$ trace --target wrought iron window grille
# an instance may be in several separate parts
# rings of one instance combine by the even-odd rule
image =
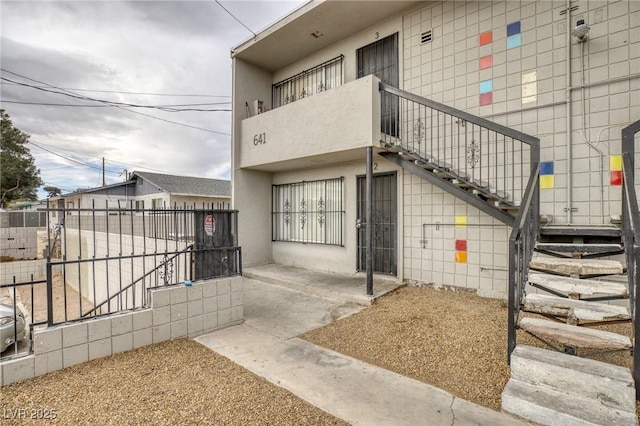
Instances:
[[[272,240],[333,245],[343,245],[344,223],[344,178],[331,179],[314,181],[306,181],[272,186]]]

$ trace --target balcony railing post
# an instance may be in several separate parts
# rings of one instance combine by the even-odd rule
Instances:
[[[366,148],[366,197],[365,201],[366,207],[366,226],[365,230],[366,236],[366,295],[373,295],[373,150],[371,146]]]

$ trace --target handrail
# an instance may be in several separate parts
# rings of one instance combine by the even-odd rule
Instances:
[[[156,272],[160,269],[164,267],[167,262],[171,261],[179,256],[188,252],[193,249],[193,245],[189,245],[184,249],[176,253],[155,268],[146,273],[131,283],[129,284],[113,295],[112,295],[101,303],[97,305],[92,309],[81,315],[82,319],[94,313],[99,309],[106,304],[110,303],[112,299],[122,295],[125,292],[147,277]]]
[[[508,327],[508,363],[510,363],[511,354],[516,345],[516,331],[517,319],[522,301],[528,273],[528,268],[539,233],[539,163],[535,163],[533,167],[525,193],[509,239],[509,272]]]
[[[510,137],[521,141],[531,146],[532,148],[539,149],[539,139],[530,135],[518,131],[483,118],[473,115],[469,113],[434,101],[394,87],[380,82],[379,85],[379,90],[401,97],[447,114],[455,116],[463,120],[492,130],[501,133]],[[532,162],[538,162],[540,158],[532,158]]]
[[[633,332],[633,365],[632,369],[634,380],[636,384],[636,400],[640,400],[640,390],[638,386],[640,379],[640,314],[640,300],[638,293],[640,282],[640,274],[638,268],[640,264],[640,212],[636,195],[634,159],[635,153],[635,136],[640,130],[640,120],[624,128],[621,133],[623,166],[622,193],[622,231],[627,268],[628,286]]]
[[[475,188],[474,193],[497,209],[504,208],[515,210],[521,205],[532,165],[540,162],[540,143],[538,138],[469,113],[399,89],[379,82],[381,102],[381,144],[385,147],[415,158],[423,165],[435,168],[439,171]]]

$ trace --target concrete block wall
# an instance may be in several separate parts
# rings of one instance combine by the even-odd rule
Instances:
[[[571,36],[567,45],[567,22],[564,1],[536,1],[432,2],[408,12],[403,17],[402,85],[403,89],[541,138],[541,161],[551,165],[551,185],[541,186],[541,214],[553,215],[555,224],[608,224],[610,215],[621,212],[621,187],[610,183],[610,157],[620,153],[620,129],[640,117],[640,1],[587,1],[579,0],[571,3],[578,8],[570,13],[570,23],[582,18],[590,25],[589,39],[583,44]],[[484,296],[507,297],[508,239],[511,230],[487,215],[405,171],[404,188],[404,278],[411,282],[472,288]],[[567,56],[570,60],[570,97],[571,115],[567,121]],[[421,43],[421,34],[432,30],[432,42]],[[490,97],[483,97],[483,82],[490,82]],[[636,170],[640,162],[640,143],[636,143]],[[466,226],[455,226],[456,218],[465,218]],[[583,65],[586,88],[581,90]],[[463,257],[457,253],[461,247],[465,248]],[[569,205],[573,210],[569,216],[566,210]]]
[[[31,281],[32,277],[34,281],[37,281],[46,279],[46,259],[39,259],[37,260],[24,260],[0,263],[0,284],[6,284],[13,283],[14,277],[16,283],[27,282]]]
[[[432,284],[436,286],[455,286],[473,291],[484,297],[505,298],[508,293],[508,240],[511,230],[508,226],[416,176],[405,171],[404,184],[405,219],[404,224],[404,257],[403,264],[405,281],[416,284]]]
[[[0,256],[12,258],[17,260],[26,259],[35,259],[38,257],[37,248],[37,228],[33,227],[23,228],[5,228],[3,226],[0,230]]]
[[[0,362],[0,384],[4,385],[28,379],[95,359],[168,340],[183,338],[191,338],[242,323],[244,317],[243,304],[243,277],[235,277],[194,282],[190,287],[181,285],[151,290],[151,308],[110,315],[71,324],[35,330],[33,334],[33,353],[27,356],[7,361]]]
[[[610,157],[621,153],[620,130],[640,118],[640,1],[574,1],[568,27],[565,1],[534,1],[434,2],[405,14],[403,21],[403,78],[404,89],[538,137],[541,141],[541,162],[551,163],[553,181],[541,190],[541,212],[555,216],[556,223],[591,224],[608,223],[609,216],[621,212],[621,186],[610,183]],[[586,43],[579,43],[575,37],[567,35],[579,19],[584,19],[591,28]],[[433,41],[421,44],[421,33],[432,30]],[[567,90],[569,86],[571,115],[567,121]],[[585,89],[581,89],[584,68]],[[569,205],[573,209],[570,215],[565,210]]]

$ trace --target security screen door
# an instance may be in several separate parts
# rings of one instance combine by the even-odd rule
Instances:
[[[376,76],[385,84],[398,88],[399,84],[398,38],[398,32],[357,50],[357,79],[372,74]],[[381,128],[382,132],[391,136],[398,137],[398,122],[399,116],[398,99],[395,97],[383,96],[381,100]]]
[[[397,197],[396,172],[373,174],[373,252],[372,256],[373,272],[377,273],[395,275],[397,274],[397,261],[396,250],[397,232],[396,228],[397,218]],[[366,271],[366,236],[365,232],[366,226],[366,181],[365,176],[357,176],[357,215],[360,223],[365,225],[359,227],[357,241],[357,271]]]

